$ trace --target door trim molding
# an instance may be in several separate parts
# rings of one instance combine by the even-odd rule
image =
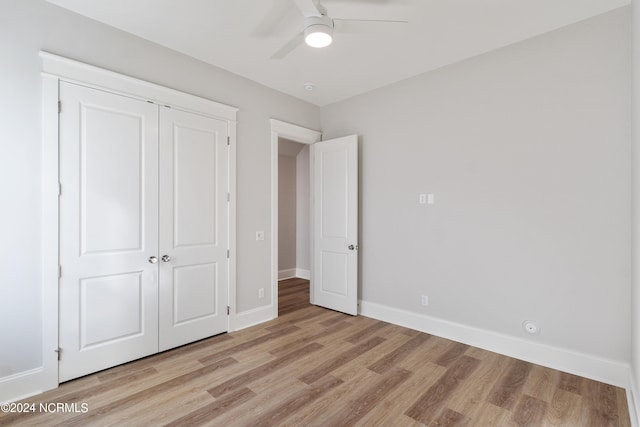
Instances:
[[[229,190],[230,194],[229,213],[229,301],[235,301],[236,289],[236,235],[236,149],[236,114],[239,109],[207,99],[106,70],[77,61],[41,51],[42,67],[42,137],[43,150],[42,163],[42,259],[42,279],[43,289],[42,312],[42,367],[15,377],[15,383],[7,388],[17,392],[12,396],[0,395],[0,401],[11,400],[49,390],[58,387],[58,363],[56,350],[58,346],[58,318],[59,230],[59,135],[58,116],[59,82],[65,81],[108,91],[114,93],[170,106],[186,111],[225,120],[228,124],[230,141],[229,148]],[[235,302],[233,302],[228,322],[228,329],[232,330],[235,319]]]
[[[240,109],[198,96],[121,74],[44,51],[40,51],[39,55],[43,65],[43,73],[50,74],[59,79],[73,83],[82,84],[131,97],[135,97],[146,101],[150,101],[162,105],[167,105],[194,113],[210,115],[214,117],[232,121],[236,121],[236,113]]]
[[[230,195],[228,205],[228,223],[229,230],[228,239],[229,255],[228,274],[229,286],[227,294],[229,311],[228,322],[228,331],[231,332],[237,329],[237,306],[236,302],[237,292],[236,288],[237,278],[237,273],[236,268],[237,264],[236,251],[236,229],[237,195],[236,190],[237,186],[236,181],[236,140],[237,136],[236,121],[228,120],[228,127],[229,142],[228,149],[228,172],[228,190]]]
[[[310,145],[322,140],[322,133],[318,131],[275,119],[270,119],[271,133],[271,222],[270,226],[271,244],[271,284],[272,318],[278,318],[278,139],[282,137],[296,142]],[[311,233],[310,238],[310,244],[313,245],[313,236]],[[310,259],[313,263],[313,257],[311,253]]]
[[[42,137],[43,143],[42,150],[43,154],[42,161],[42,269],[43,298],[42,303],[42,346],[43,376],[42,391],[58,387],[58,347],[59,315],[58,311],[59,293],[59,195],[59,126],[58,115],[59,79],[48,75],[43,75],[42,100]]]

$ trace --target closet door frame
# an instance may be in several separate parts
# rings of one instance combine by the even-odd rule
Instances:
[[[23,383],[25,389],[49,390],[58,387],[58,297],[58,284],[60,275],[59,252],[59,197],[61,189],[59,181],[59,128],[58,119],[59,109],[65,107],[59,105],[59,87],[61,81],[82,85],[96,89],[140,99],[145,101],[227,121],[229,140],[229,191],[230,195],[228,239],[229,255],[228,304],[229,308],[228,331],[235,331],[236,319],[236,118],[238,108],[127,76],[77,61],[41,51],[42,69],[42,141],[43,147],[42,168],[42,252],[41,256],[43,296],[42,303],[42,367],[31,373],[29,381]]]

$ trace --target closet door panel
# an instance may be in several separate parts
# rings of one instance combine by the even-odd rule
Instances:
[[[227,122],[170,108],[160,108],[160,256],[160,341],[160,351],[227,331],[228,325],[227,315],[228,265],[227,253],[228,245],[228,169]]]
[[[148,262],[149,257],[157,255],[158,199],[158,110],[155,105],[118,95],[69,83],[61,83],[60,94],[62,109],[60,116],[60,180],[62,187],[60,199],[60,327],[59,344],[62,353],[59,368],[59,380],[64,381],[151,354],[158,351],[157,266]]]
[[[219,190],[217,172],[218,166],[217,151],[217,139],[220,137],[210,130],[188,128],[183,125],[174,126],[173,169],[174,205],[175,209],[174,224],[174,247],[179,248],[186,248],[206,245],[211,246],[217,244],[216,226],[217,222],[217,194]]]

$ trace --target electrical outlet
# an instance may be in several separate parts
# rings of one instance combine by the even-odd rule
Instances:
[[[256,231],[256,240],[259,241],[263,241],[265,237],[264,232],[265,231]]]
[[[260,299],[264,298],[264,288],[259,288],[258,293],[258,298],[260,298]]]
[[[422,295],[421,298],[421,305],[426,306],[428,305],[428,296],[426,295]]]

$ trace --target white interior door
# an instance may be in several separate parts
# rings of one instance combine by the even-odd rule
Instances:
[[[358,179],[357,134],[316,143],[311,146],[313,165],[313,222],[314,236],[313,253],[314,261],[312,269],[313,303],[325,307],[353,315],[357,315],[358,247]]]
[[[229,247],[228,222],[229,161],[227,140],[228,134],[228,122],[164,107],[160,111],[160,289],[159,346],[161,351],[226,331],[228,327],[227,304],[229,264],[227,251]]]
[[[59,367],[59,380],[64,381],[151,354],[158,351],[158,320],[157,266],[148,262],[149,257],[157,255],[158,203],[158,109],[153,104],[73,84],[60,83],[60,96],[63,110],[60,116],[60,271],[59,344],[62,352]]]

